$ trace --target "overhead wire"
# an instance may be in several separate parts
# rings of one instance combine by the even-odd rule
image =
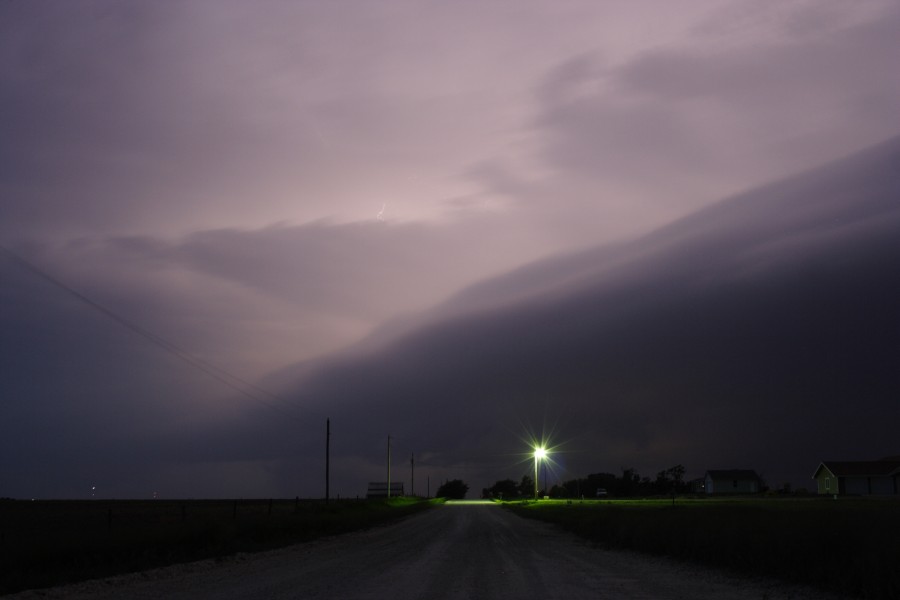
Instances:
[[[113,321],[211,377],[244,396],[267,406],[272,409],[281,411],[296,419],[302,418],[296,407],[280,397],[222,368],[192,354],[164,338],[147,330],[66,284],[1,244],[0,249],[12,260],[22,267],[69,294]],[[306,412],[316,412],[306,407]]]
[[[302,417],[296,407],[277,395],[225,369],[194,355],[172,342],[146,329],[65,283],[3,245],[0,245],[0,250],[19,266],[55,286],[119,325],[158,347],[245,397],[298,420]],[[453,463],[444,463],[427,460],[417,463],[422,467],[438,468],[460,470],[510,467],[510,463],[473,464],[466,461],[460,462],[458,456]],[[393,435],[393,441],[408,444],[413,441],[405,437]],[[312,413],[321,418],[326,418],[313,409],[304,408],[305,413]]]

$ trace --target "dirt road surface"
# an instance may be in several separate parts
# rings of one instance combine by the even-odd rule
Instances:
[[[394,524],[260,554],[246,554],[217,561],[204,561],[56,588],[23,592],[10,598],[171,599],[479,599],[502,600],[573,598],[673,600],[677,599],[711,598],[727,600],[823,599],[824,595],[805,588],[737,577],[660,558],[598,548],[548,524],[521,518],[494,504],[475,502],[451,502]]]

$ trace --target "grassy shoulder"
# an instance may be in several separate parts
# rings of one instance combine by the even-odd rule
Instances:
[[[428,508],[441,501],[409,498],[394,498],[387,500],[297,501],[293,500],[187,501],[0,501],[0,594],[49,586],[243,552],[266,550],[386,523]]]
[[[729,499],[660,500],[547,501],[512,503],[505,505],[522,516],[551,522],[605,546],[658,554],[729,569],[749,575],[774,577],[793,582],[813,585],[838,594],[877,599],[900,598],[900,501],[861,499],[799,499],[733,498]]]

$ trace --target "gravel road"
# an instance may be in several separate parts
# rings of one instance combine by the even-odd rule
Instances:
[[[24,592],[9,598],[172,599],[462,599],[519,600],[523,598],[674,599],[711,598],[729,600],[824,599],[824,593],[767,581],[745,579],[660,558],[597,548],[548,524],[521,518],[494,504],[475,502],[451,502],[394,524],[264,553],[240,555],[217,561],[210,560],[50,589]]]

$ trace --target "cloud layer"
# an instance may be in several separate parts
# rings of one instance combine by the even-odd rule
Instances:
[[[472,289],[437,312],[433,322],[367,356],[352,358],[311,374],[299,386],[305,398],[345,420],[407,437],[407,445],[435,452],[434,465],[444,474],[461,465],[474,469],[485,485],[528,469],[511,459],[526,432],[555,425],[563,477],[633,466],[647,474],[681,462],[696,476],[707,468],[757,468],[774,483],[804,483],[801,476],[826,456],[870,457],[891,454],[899,380],[891,363],[900,348],[897,319],[900,213],[895,194],[900,187],[900,142],[895,140],[843,162],[730,199],[629,244],[555,259]],[[363,445],[344,441],[349,453],[364,451]]]
[[[890,0],[759,2],[595,2],[586,0],[460,3],[430,1],[262,3],[205,2],[128,5],[100,0],[76,4],[0,2],[0,245],[14,253],[0,252],[0,436],[7,480],[0,495],[77,496],[92,482],[119,496],[297,493],[299,473],[320,469],[318,451],[307,448],[331,414],[342,450],[346,494],[367,477],[382,477],[378,462],[389,427],[403,453],[428,447],[434,470],[500,452],[537,411],[562,428],[579,410],[553,410],[562,390],[592,406],[601,403],[640,435],[607,453],[635,466],[655,464],[661,447],[683,448],[683,437],[652,417],[639,424],[639,407],[660,411],[660,387],[681,385],[662,377],[636,387],[629,372],[661,363],[663,345],[633,318],[645,319],[665,339],[683,336],[659,315],[680,314],[695,295],[724,332],[739,302],[765,303],[748,287],[755,277],[787,303],[794,297],[779,274],[795,261],[801,281],[812,277],[799,265],[852,231],[828,219],[851,219],[863,239],[880,239],[861,217],[884,215],[885,206],[862,203],[851,217],[846,195],[876,198],[851,176],[810,175],[811,190],[780,186],[751,193],[738,211],[713,202],[888,139],[900,132],[897,37],[900,9]],[[276,387],[288,398],[274,399],[252,386]],[[448,432],[466,430],[466,454]],[[686,341],[682,361],[702,361]],[[727,343],[710,333],[706,345],[723,348]],[[544,345],[558,348],[550,357],[533,354]],[[549,360],[546,380],[538,377],[540,360]],[[350,424],[371,413],[370,428]],[[598,389],[597,376],[621,393]],[[746,298],[726,296],[725,289],[744,290]],[[821,266],[834,286],[839,274]],[[713,327],[693,318],[698,333]]]

